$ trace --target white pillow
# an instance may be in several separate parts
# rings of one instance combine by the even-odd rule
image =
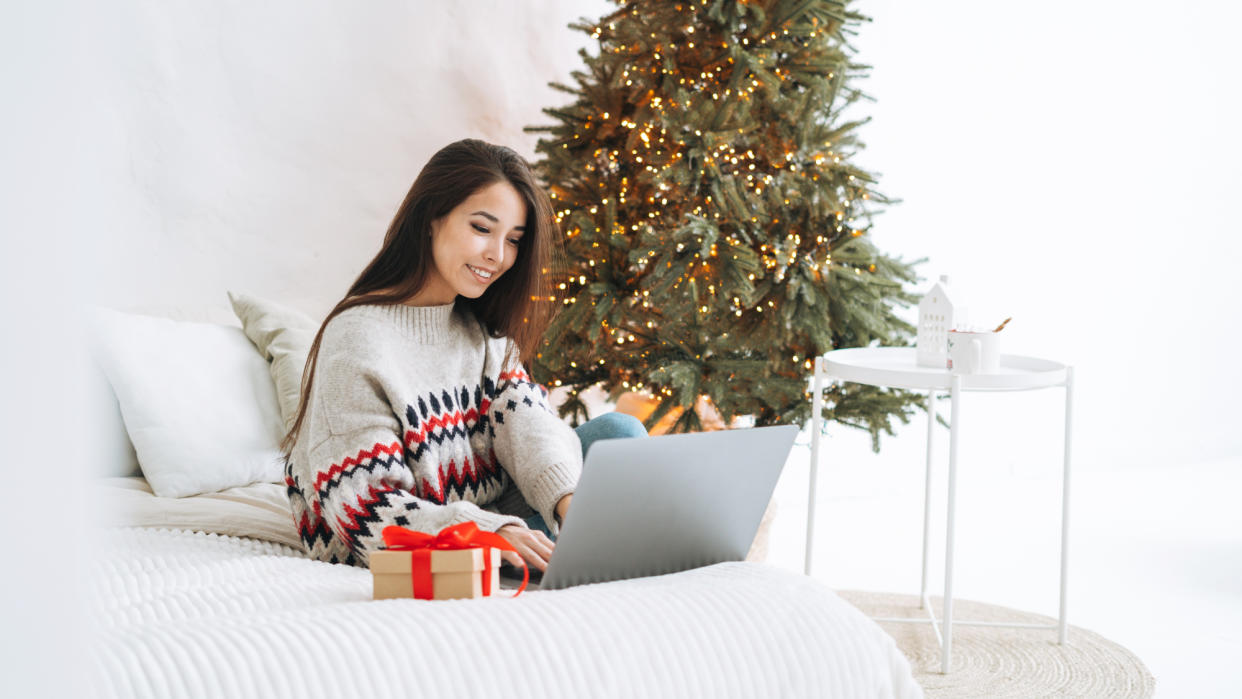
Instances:
[[[181,321],[125,313],[93,306],[89,317],[93,327],[92,348],[117,397],[124,423],[143,473],[155,494],[161,497],[180,497],[213,492],[258,482],[279,482],[284,477],[279,445],[282,434],[282,422],[267,362],[257,353],[241,328],[209,323]]]
[[[127,477],[140,476],[141,472],[136,453],[126,431],[119,403],[97,359],[93,359],[87,368],[84,400],[86,408],[92,418],[82,436],[84,452],[91,455],[86,465],[87,471],[91,476],[114,477]]]

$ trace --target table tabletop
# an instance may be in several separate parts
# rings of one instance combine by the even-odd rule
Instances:
[[[834,350],[821,356],[824,373],[834,379],[878,386],[916,390],[951,389],[954,374],[947,368],[918,366],[915,347],[867,347]],[[1062,363],[1046,359],[1017,355],[1001,354],[999,372],[991,374],[962,374],[960,388],[964,391],[1011,391],[1035,389],[1066,384],[1069,367]]]

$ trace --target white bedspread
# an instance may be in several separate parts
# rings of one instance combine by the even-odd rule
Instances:
[[[670,575],[550,591],[524,592],[520,597],[446,601],[372,600],[368,570],[308,560],[292,548],[260,540],[178,530],[125,528],[103,531],[104,555],[98,558],[92,600],[103,623],[90,670],[101,697],[569,697],[922,697],[906,659],[880,627],[819,582],[764,564],[726,563]]]

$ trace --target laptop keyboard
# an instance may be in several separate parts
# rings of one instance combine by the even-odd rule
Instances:
[[[512,580],[520,584],[523,576],[520,568],[507,562],[503,562],[499,570],[499,574],[502,579]],[[529,582],[533,584],[542,582],[543,572],[530,566],[529,571]]]

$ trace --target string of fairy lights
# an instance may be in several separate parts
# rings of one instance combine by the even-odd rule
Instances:
[[[685,202],[670,183],[678,167],[685,167],[691,145],[664,127],[670,114],[687,113],[695,105],[693,95],[679,103],[675,96],[657,95],[653,86],[638,101],[638,107],[649,107],[650,122],[641,124],[630,117],[615,117],[609,110],[587,115],[560,145],[566,150],[593,135],[607,141],[619,128],[631,132],[625,142],[633,144],[624,160],[619,148],[597,148],[582,166],[605,190],[610,177],[618,189],[587,205],[560,197],[555,188],[550,192],[558,224],[564,224],[577,211],[585,210],[595,221],[594,238],[584,256],[588,268],[607,263],[607,249],[600,250],[604,221],[597,220],[601,210],[639,204],[628,223],[613,221],[610,235],[653,234],[663,244],[662,223],[681,221],[685,215],[711,219],[716,225],[733,224],[720,242],[727,246],[745,246],[736,227],[760,224],[760,218],[752,213],[744,222],[729,211],[754,210],[746,197],[764,198],[765,190],[784,184],[783,179],[796,175],[818,183],[825,165],[840,166],[842,157],[829,140],[803,157],[784,146],[775,157],[726,141],[708,147],[703,142],[700,167],[721,180],[730,177],[739,189],[737,201],[717,202],[710,193],[700,202]],[[651,56],[651,67],[631,65],[623,68],[619,80],[629,88],[646,73],[655,81],[671,77],[691,95],[705,94],[715,103],[732,97],[748,103],[756,92],[767,89],[760,72],[769,74],[783,84],[795,78],[792,69],[763,66],[763,47],[789,33],[788,27],[756,38],[742,37],[741,45],[751,49],[750,59],[761,71],[737,67],[732,55],[691,75],[678,74],[680,62],[671,55],[684,50],[704,51],[715,42],[696,33],[695,25],[685,26],[680,45],[646,47],[641,43],[607,45],[602,24],[591,32],[593,39],[602,40],[601,51],[636,56]],[[812,239],[791,228],[780,242],[760,242],[757,251],[762,264],[780,284],[791,267],[802,264],[818,278],[834,264],[827,235],[817,232]],[[852,214],[856,199],[869,200],[871,195],[855,174],[848,174],[844,183],[834,186],[845,202],[828,216],[837,234],[864,235]],[[713,243],[705,256],[697,250],[672,286],[675,291],[691,281],[715,300],[719,291],[712,273],[713,261],[720,256],[719,246]],[[620,352],[630,345],[646,360],[654,344],[644,331],[655,329],[655,322],[649,318],[626,327],[611,327],[606,317],[599,323],[609,342]],[[576,304],[590,280],[581,270],[556,283],[565,306]],[[675,394],[669,386],[648,386],[629,371],[621,371],[621,384],[625,389],[671,396]],[[655,308],[648,289],[635,289],[628,295],[634,305],[649,310]],[[727,301],[727,308],[739,319],[748,310],[742,298],[734,293]],[[658,251],[650,248],[633,263],[637,273],[645,273]],[[776,311],[775,300],[769,299],[749,307],[755,314]],[[808,41],[827,31],[814,16]],[[564,233],[568,242],[578,238],[584,231],[575,223]],[[790,361],[811,370],[813,359],[793,354]],[[787,195],[776,198],[768,194],[769,203],[796,204]],[[746,82],[739,90],[725,85],[726,79]],[[712,306],[705,303],[696,307],[699,314],[709,314]],[[782,220],[775,216],[763,226],[779,226]],[[576,359],[569,363],[570,368],[586,370]],[[637,170],[632,181],[628,173],[614,180],[624,170]],[[703,129],[693,129],[696,139],[704,139]],[[678,242],[675,251],[682,254],[687,246]],[[597,367],[607,367],[607,359],[600,358]],[[748,70],[739,80],[733,71]],[[865,268],[853,266],[854,273],[861,275]],[[750,282],[757,281],[754,272],[746,274]],[[732,199],[730,195],[721,184],[722,196]],[[564,383],[558,377],[551,382],[558,387]],[[728,50],[729,43],[721,40],[720,48]],[[786,194],[798,188],[785,187]]]

